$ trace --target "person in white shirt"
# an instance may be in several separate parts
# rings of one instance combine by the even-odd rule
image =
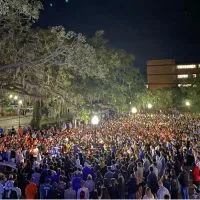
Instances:
[[[165,195],[168,195],[170,200],[171,196],[168,189],[167,188],[163,186],[163,182],[161,180],[157,183],[159,184],[159,188],[157,192],[157,199],[164,199]]]
[[[77,191],[73,190],[71,181],[69,184],[69,188],[64,191],[64,199],[76,199],[76,192]]]
[[[83,181],[81,185],[82,186],[79,190],[78,188],[77,197],[77,199],[88,199],[89,200],[89,192],[88,188],[85,187],[85,183]]]
[[[87,181],[85,183],[85,187],[88,188],[89,192],[90,193],[94,191],[95,187],[95,183],[92,179],[92,176],[89,174],[87,178]]]

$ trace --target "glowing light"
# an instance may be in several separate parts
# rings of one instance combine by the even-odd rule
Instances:
[[[19,105],[22,105],[23,103],[22,99],[21,101],[20,99],[18,102]]]
[[[196,65],[194,64],[190,64],[192,65],[177,65],[177,69],[191,69],[196,68]]]
[[[17,100],[18,98],[18,96],[14,96],[14,100]]]
[[[148,109],[151,109],[153,107],[151,103],[148,103],[147,105]]]
[[[95,115],[92,117],[91,123],[94,125],[97,125],[99,122],[99,117]]]
[[[188,108],[191,104],[189,101],[186,101],[185,104]]]
[[[177,76],[178,79],[187,78],[188,78],[188,74],[181,74]]]
[[[52,3],[49,4],[52,8],[53,4]]]
[[[137,108],[135,107],[134,106],[131,110],[132,113],[135,114],[137,113]]]
[[[9,96],[10,99],[14,97],[13,96],[11,93]]]

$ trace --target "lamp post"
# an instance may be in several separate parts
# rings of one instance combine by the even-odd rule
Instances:
[[[96,146],[97,139],[96,130],[97,132],[96,128],[99,123],[99,121],[100,121],[98,116],[96,115],[93,116],[91,122],[93,126],[94,124],[95,130],[95,136],[94,134],[95,138],[95,144]]]
[[[19,123],[19,128],[20,126],[20,113],[21,107],[23,103],[23,102],[24,101],[20,100],[18,102],[18,109]]]
[[[189,102],[188,99],[185,103],[186,106],[189,107],[191,106],[190,100]]]
[[[185,105],[187,108],[188,113],[189,111],[189,107],[190,109],[191,104],[189,100],[187,100],[185,101]]]
[[[131,112],[132,112],[134,116],[134,121],[135,119],[135,117],[137,112],[137,108],[136,107],[132,107]]]
[[[153,105],[150,103],[148,103],[147,106],[148,109],[152,109]]]

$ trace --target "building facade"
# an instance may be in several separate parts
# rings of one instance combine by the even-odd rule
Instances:
[[[194,63],[184,64],[186,63],[177,63],[175,60],[171,59],[164,59],[162,60],[148,60],[147,63],[147,85],[149,89],[160,89],[164,88],[181,87],[188,87],[192,86],[193,79],[197,77],[198,74],[200,74],[200,64]]]

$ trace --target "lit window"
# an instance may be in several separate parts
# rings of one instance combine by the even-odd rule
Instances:
[[[191,69],[196,68],[196,65],[192,64],[190,65],[177,65],[177,69]],[[200,64],[199,65],[200,67]]]
[[[178,84],[178,87],[191,87],[191,84]]]
[[[193,78],[196,78],[197,76],[197,74],[193,74]]]
[[[176,77],[180,79],[184,78],[188,78],[188,74],[180,74],[182,75],[179,75]]]

